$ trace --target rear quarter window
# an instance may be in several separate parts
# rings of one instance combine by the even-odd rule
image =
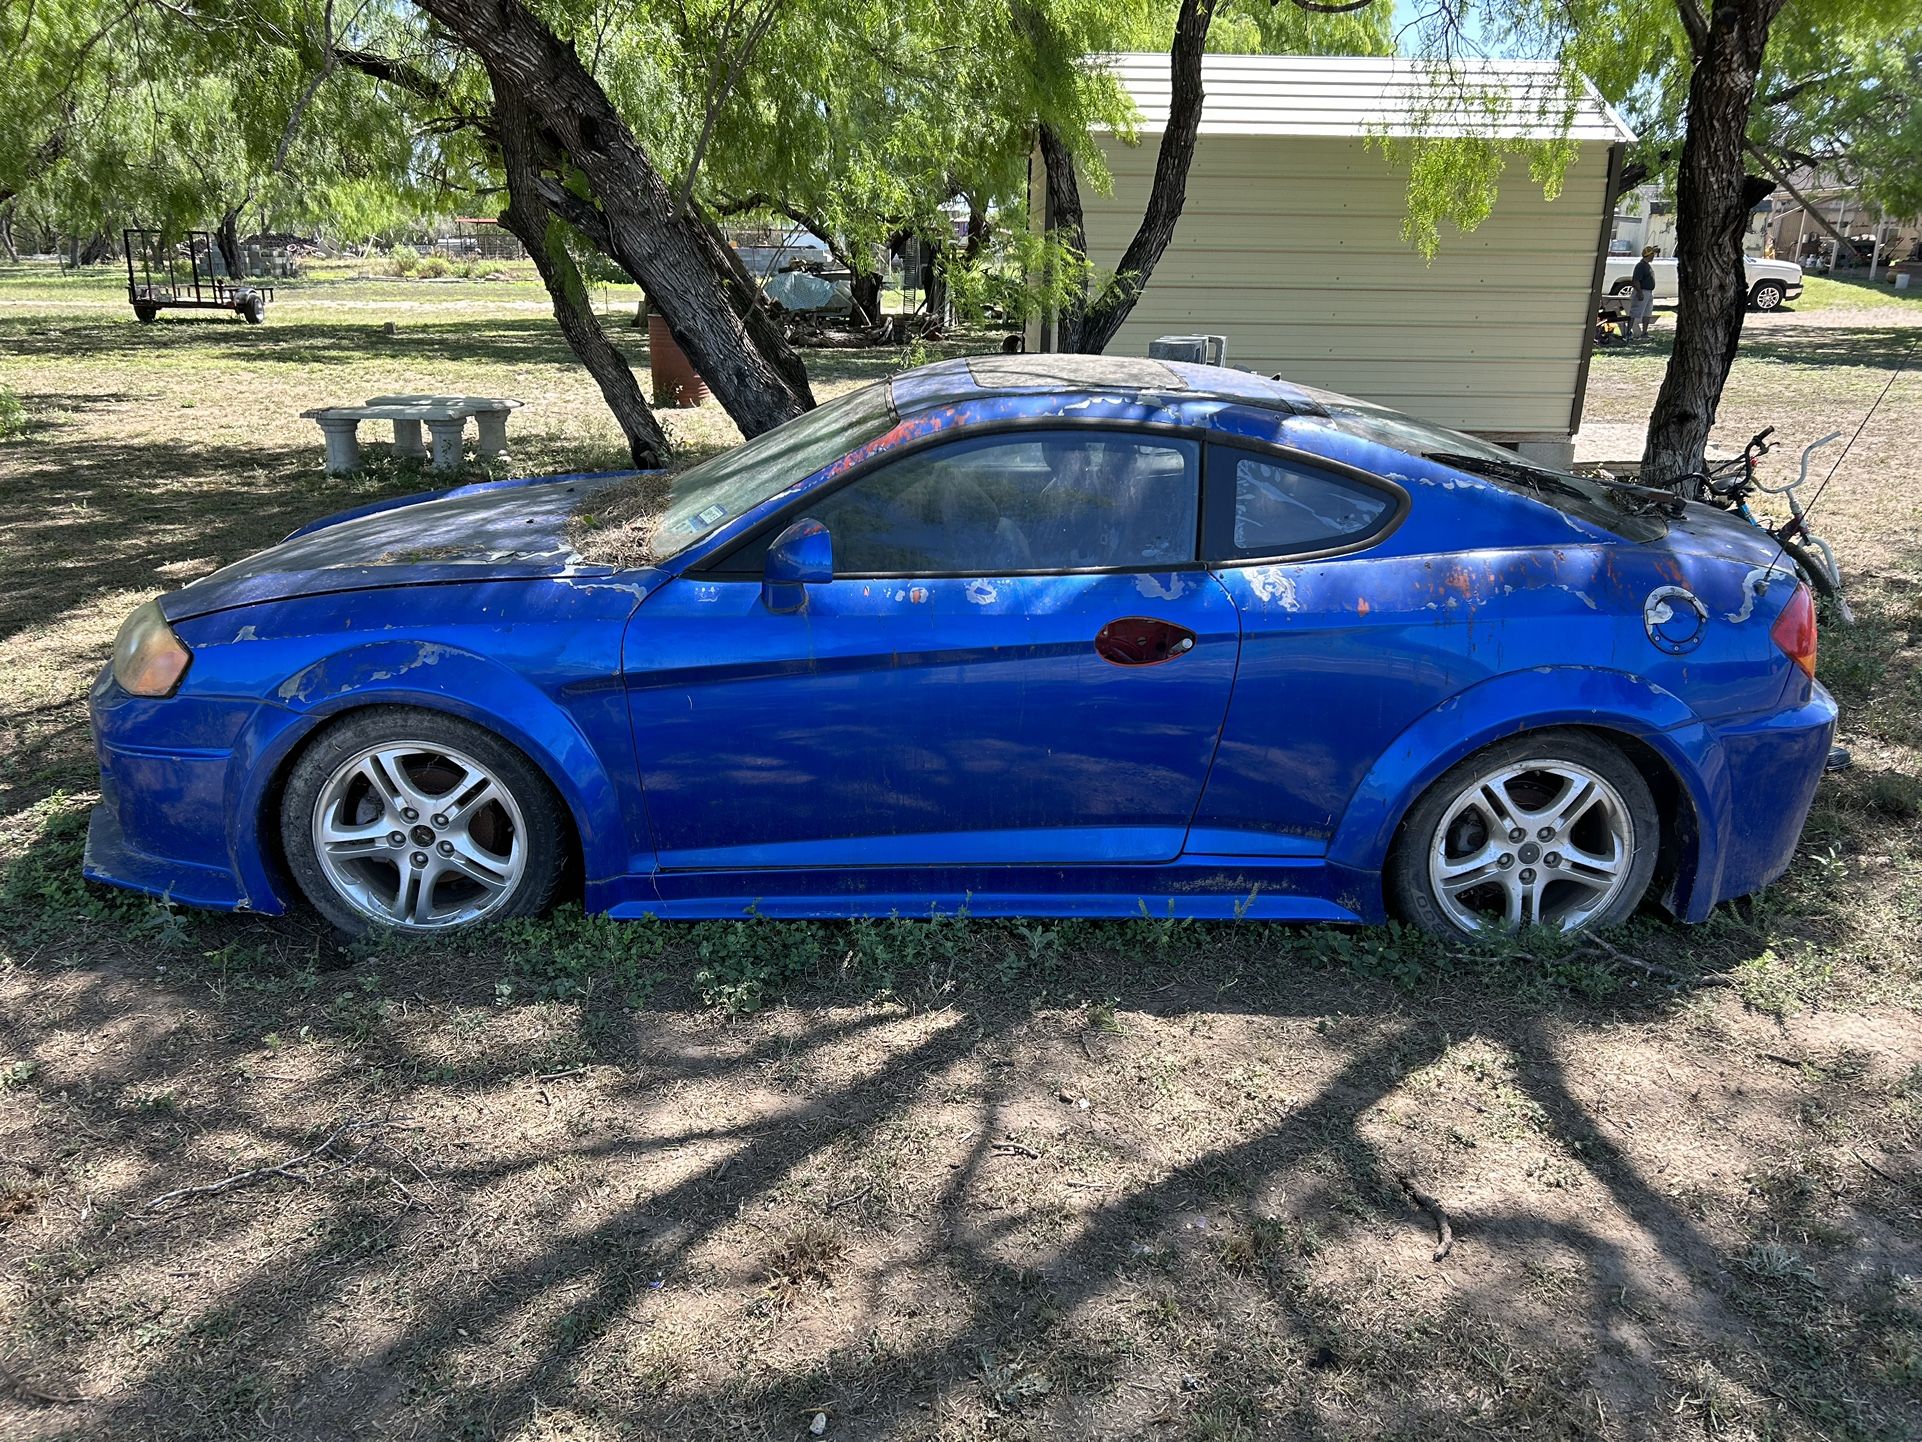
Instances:
[[[1383,482],[1374,482],[1294,457],[1217,445],[1210,448],[1208,459],[1208,553],[1210,560],[1227,561],[1274,559],[1358,548],[1386,533],[1400,516],[1406,497]]]

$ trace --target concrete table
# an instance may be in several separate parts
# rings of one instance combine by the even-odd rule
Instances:
[[[509,414],[525,404],[517,398],[441,395],[406,395],[394,394],[369,397],[367,406],[417,406],[456,409],[475,417],[479,455],[485,461],[502,462],[508,459],[506,430]],[[406,446],[396,425],[396,448],[404,451]],[[418,426],[415,426],[413,443],[418,446]]]
[[[467,416],[474,413],[464,407],[421,405],[366,405],[315,408],[300,414],[319,423],[326,444],[326,471],[336,474],[356,469],[360,463],[358,425],[363,420],[389,421],[394,425],[396,450],[401,454],[424,455],[419,427],[427,425],[432,441],[430,468],[441,471],[458,469],[461,463],[462,440]]]

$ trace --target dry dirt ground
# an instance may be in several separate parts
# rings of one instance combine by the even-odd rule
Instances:
[[[357,478],[326,479],[303,406],[396,388],[509,391],[531,400],[512,433],[526,465],[610,464],[619,452],[591,392],[519,291],[388,283],[288,291],[264,329],[205,321],[136,327],[105,287],[64,289],[0,271],[0,381],[27,399],[27,435],[0,445],[1,627],[10,647],[0,697],[0,1436],[11,1439],[408,1438],[1038,1438],[1917,1438],[1922,1425],[1922,508],[1909,459],[1922,409],[1922,363],[1894,384],[1821,506],[1850,566],[1863,625],[1824,633],[1823,673],[1841,698],[1858,768],[1825,784],[1792,876],[1695,930],[1646,918],[1599,952],[1535,936],[1507,954],[1459,956],[1396,933],[1175,924],[608,924],[570,913],[437,947],[339,946],[312,920],[189,917],[78,882],[78,834],[92,786],[82,697],[122,614],[142,597],[361,497],[421,484],[385,459]],[[1723,441],[1773,421],[1791,443],[1856,423],[1922,325],[1922,308],[1848,309],[1842,294],[1754,324],[1730,382]],[[1597,358],[1587,401],[1594,445],[1647,412],[1666,341]],[[825,391],[901,358],[820,356]]]

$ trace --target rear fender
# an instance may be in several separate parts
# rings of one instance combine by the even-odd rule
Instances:
[[[1676,827],[1675,883],[1667,904],[1679,915],[1690,914],[1690,898],[1700,884],[1720,875],[1720,837],[1704,820],[1729,814],[1730,790],[1726,757],[1705,724],[1677,696],[1633,675],[1600,668],[1544,667],[1495,677],[1457,694],[1410,725],[1382,754],[1353,794],[1329,850],[1330,861],[1364,871],[1382,870],[1403,817],[1432,783],[1453,765],[1490,744],[1519,733],[1558,726],[1576,726],[1629,736],[1642,743],[1669,768],[1695,815]]]
[[[617,782],[574,716],[523,676],[482,656],[443,644],[414,641],[385,641],[323,657],[286,679],[235,746],[235,816],[259,818],[262,825],[272,827],[267,808],[288,758],[328,720],[373,706],[404,705],[439,711],[477,724],[519,748],[540,768],[574,819],[589,882],[625,875],[636,863],[635,843],[627,834]],[[613,738],[630,746],[624,714]],[[486,698],[484,709],[471,698]]]

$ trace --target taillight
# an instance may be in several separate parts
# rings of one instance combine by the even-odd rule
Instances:
[[[1771,630],[1772,639],[1790,659],[1812,678],[1815,674],[1817,657],[1817,624],[1815,607],[1809,587],[1799,583],[1795,592],[1774,623]]]

